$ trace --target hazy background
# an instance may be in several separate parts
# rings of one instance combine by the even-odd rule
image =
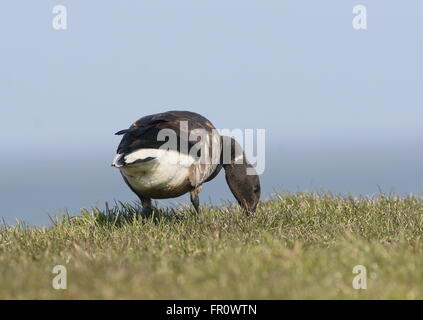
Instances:
[[[137,199],[110,164],[119,140],[113,133],[128,126],[140,116],[173,109],[184,109],[201,113],[220,128],[265,128],[267,132],[266,170],[261,180],[265,196],[276,190],[329,190],[335,193],[360,195],[377,193],[379,184],[384,192],[423,193],[422,109],[423,3],[418,1],[358,0],[305,1],[301,0],[213,0],[87,1],[79,0],[35,1],[8,0],[0,2],[0,216],[12,224],[16,217],[37,225],[50,223],[47,214],[60,213],[66,208],[75,215],[80,208],[115,200],[129,201]],[[202,201],[211,197],[215,203],[233,199],[221,176],[205,186]],[[368,10],[368,31],[357,31],[352,28],[352,7],[364,3]],[[58,4],[66,5],[68,12],[68,31],[52,29],[52,7]],[[188,202],[188,195],[161,204]]]

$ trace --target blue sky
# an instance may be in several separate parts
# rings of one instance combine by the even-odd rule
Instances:
[[[420,150],[423,135],[421,78],[423,66],[422,61],[423,3],[416,1],[367,0],[363,1],[246,0],[110,1],[33,1],[9,0],[0,2],[0,62],[0,144],[2,151],[0,159],[0,192],[5,212],[0,214],[8,219],[21,218],[37,223],[46,221],[46,210],[55,213],[64,207],[72,210],[114,199],[135,200],[115,172],[108,167],[119,140],[113,133],[124,128],[141,116],[172,109],[184,109],[202,113],[220,128],[265,128],[267,133],[267,163],[264,189],[268,193],[275,189],[327,188],[335,192],[366,194],[376,192],[378,184],[403,193],[423,191],[422,154]],[[366,4],[368,12],[368,29],[360,32],[352,28],[352,8],[358,4]],[[58,4],[66,5],[68,12],[68,29],[59,31],[52,28],[52,7]],[[228,190],[219,194],[223,180],[218,180],[206,196],[233,199]]]

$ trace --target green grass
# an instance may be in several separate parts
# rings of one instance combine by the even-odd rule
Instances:
[[[204,207],[201,215],[197,216],[187,207],[156,212],[154,217],[146,221],[130,218],[137,208],[127,204],[102,211],[98,209],[84,210],[80,216],[59,218],[50,228],[31,228],[21,225],[0,228],[0,298],[40,298],[87,299],[91,298],[110,299],[116,298],[137,299],[350,299],[423,299],[423,199],[418,196],[405,197],[387,196],[355,198],[334,196],[325,194],[284,194],[262,203],[254,214],[246,215],[237,207]],[[52,289],[52,270],[55,265],[66,265],[68,290]],[[364,265],[367,269],[367,290],[355,290],[352,286],[353,275],[352,270],[355,265]]]

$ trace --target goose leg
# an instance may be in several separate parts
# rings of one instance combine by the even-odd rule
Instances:
[[[141,198],[140,196],[141,203],[143,208],[141,212],[141,216],[146,218],[150,217],[153,211],[152,206],[151,199],[147,198]]]
[[[200,209],[199,204],[200,206],[199,198],[199,194],[201,190],[201,186],[198,187],[194,189],[194,190],[190,192],[190,196],[191,202],[192,203],[197,214],[200,213]]]

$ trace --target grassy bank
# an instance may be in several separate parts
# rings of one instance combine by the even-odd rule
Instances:
[[[106,210],[84,210],[80,216],[64,218],[47,228],[29,228],[22,226],[5,226],[0,229],[0,298],[55,298],[204,299],[208,298],[243,299],[268,299],[315,298],[319,299],[380,298],[423,299],[423,199],[419,197],[344,198],[326,195],[296,194],[280,196],[262,203],[254,214],[246,215],[237,207],[223,208],[204,207],[201,216],[195,216],[190,208],[182,207],[175,211],[161,210],[151,220],[131,219],[131,213],[138,208],[126,205]],[[67,290],[55,290],[52,286],[54,265],[65,265],[67,272]],[[356,290],[352,287],[353,269],[358,264],[367,268],[367,290]]]

